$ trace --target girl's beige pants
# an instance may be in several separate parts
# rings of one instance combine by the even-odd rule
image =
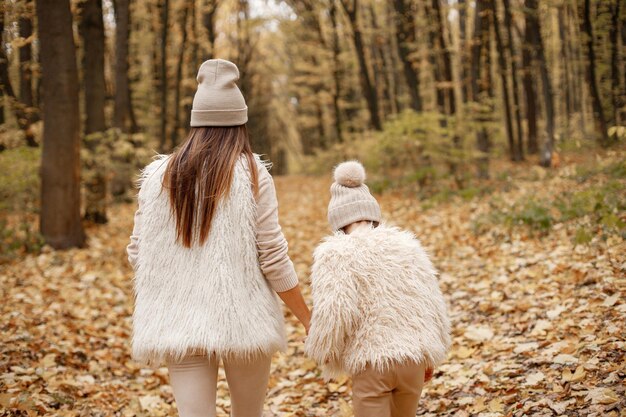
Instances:
[[[411,362],[402,364],[392,365],[384,371],[378,371],[369,366],[362,372],[353,376],[353,405],[355,417],[414,417],[418,407],[418,403],[424,383],[425,365]]]
[[[213,356],[190,356],[177,363],[168,363],[170,380],[180,417],[216,417],[216,404],[217,378],[220,359]],[[223,359],[225,374],[230,393],[232,417],[261,417],[263,412],[263,405],[268,383],[271,361],[271,356],[263,356],[247,360],[236,359]]]

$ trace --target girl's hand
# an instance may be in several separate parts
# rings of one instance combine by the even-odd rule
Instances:
[[[433,376],[434,370],[433,368],[428,368],[425,370],[425,374],[424,381],[425,383],[430,381],[431,380]]]

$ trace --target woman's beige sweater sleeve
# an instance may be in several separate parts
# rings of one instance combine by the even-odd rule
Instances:
[[[278,221],[278,205],[274,183],[272,177],[264,166],[259,166],[259,191],[257,199],[257,243],[260,266],[263,273],[273,289],[277,292],[284,292],[296,287],[299,283],[295,269],[288,253],[288,245]]]

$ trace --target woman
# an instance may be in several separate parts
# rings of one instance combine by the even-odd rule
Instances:
[[[180,417],[215,416],[216,385],[219,362],[223,362],[230,391],[232,417],[261,417],[268,380],[272,354],[285,346],[283,317],[275,293],[280,297],[308,330],[310,313],[302,297],[293,265],[287,254],[287,244],[278,223],[276,196],[272,178],[259,158],[252,154],[246,129],[247,109],[244,99],[235,83],[239,76],[238,68],[231,62],[218,59],[204,62],[198,72],[198,88],[193,101],[190,133],[185,143],[171,155],[159,157],[144,169],[141,176],[134,230],[128,250],[129,260],[135,271],[135,308],[133,316],[133,358],[147,365],[166,362]]]

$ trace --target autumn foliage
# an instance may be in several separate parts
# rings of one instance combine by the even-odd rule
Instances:
[[[490,192],[422,197],[407,189],[383,194],[378,200],[388,221],[416,232],[441,272],[440,282],[450,309],[454,339],[452,351],[425,390],[418,415],[429,416],[619,416],[625,409],[624,367],[626,299],[624,225],[626,221],[624,152],[604,154],[601,161],[571,156],[563,157],[558,171],[502,165]],[[1,313],[0,412],[1,416],[71,415],[176,416],[175,405],[166,369],[142,369],[129,358],[132,274],[124,252],[132,225],[134,204],[113,205],[108,225],[87,227],[88,248],[55,251],[45,246],[40,254],[24,255],[0,266]],[[288,314],[289,350],[274,357],[266,407],[266,416],[351,416],[349,378],[323,383],[317,366],[303,355],[303,328]],[[329,178],[293,177],[276,178],[282,224],[290,245],[290,252],[308,298],[307,278],[313,248],[328,231],[326,217]],[[222,373],[218,388],[219,417],[226,417],[229,409],[228,391]],[[535,214],[523,204],[532,200],[546,211]],[[602,203],[594,199],[594,190],[604,190]],[[570,211],[561,211],[558,201],[569,201]],[[580,203],[586,193],[593,202]],[[550,219],[547,227],[541,223],[545,216]]]

